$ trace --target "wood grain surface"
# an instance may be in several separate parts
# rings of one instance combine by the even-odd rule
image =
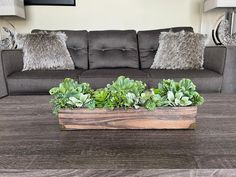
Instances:
[[[147,109],[141,108],[136,110],[134,109],[126,109],[128,110],[120,109],[116,110],[96,109],[92,110],[86,109],[62,110],[60,111],[58,116],[60,125],[62,130],[67,130],[90,129],[194,129],[195,127],[197,112],[197,107],[162,107],[164,108],[159,108],[154,111],[148,111]]]
[[[7,175],[12,172],[6,169],[16,169],[23,170],[15,174],[35,173],[29,169],[79,169],[83,170],[83,176],[86,176],[86,169],[100,169],[99,175],[89,175],[92,176],[107,176],[104,174],[115,173],[113,176],[126,176],[146,176],[138,173],[149,173],[148,169],[235,169],[236,167],[236,95],[207,94],[209,95],[204,95],[206,102],[203,106],[199,107],[196,130],[92,130],[70,131],[60,131],[57,118],[51,114],[51,107],[49,103],[50,96],[13,96],[0,99],[0,164],[1,174]],[[214,174],[220,173],[220,170],[213,171]],[[231,177],[236,173],[230,172]],[[183,174],[190,174],[189,170]],[[167,170],[166,174],[170,174]]]
[[[66,170],[0,170],[0,177],[235,177],[236,171],[236,170],[232,169],[222,170],[222,169],[200,170],[188,170],[184,169],[178,170],[180,169],[170,170],[166,169],[158,170],[154,169],[146,170],[94,170],[88,169],[90,170],[84,170],[68,169]]]

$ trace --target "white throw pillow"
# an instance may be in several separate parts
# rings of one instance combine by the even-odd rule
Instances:
[[[74,63],[66,46],[66,42],[67,38],[66,34],[61,32],[52,32],[50,33],[43,33],[21,34],[17,34],[16,36],[16,40],[17,48],[22,48],[23,50],[24,55],[23,62],[24,63],[23,67],[23,71],[30,70],[71,70],[75,69]]]
[[[151,67],[151,69],[203,69],[204,58],[203,58],[205,46],[206,45],[207,35],[200,34],[189,32],[182,31],[180,32],[162,32],[159,39],[159,47],[154,59],[154,61]]]

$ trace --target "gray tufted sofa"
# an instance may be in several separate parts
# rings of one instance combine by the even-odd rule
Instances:
[[[199,92],[211,92],[236,93],[236,47],[214,46],[205,48],[205,59],[204,70],[155,70],[149,69],[152,63],[156,52],[158,48],[158,37],[162,31],[168,31],[171,29],[163,29],[161,30],[141,31],[137,32],[133,30],[119,31],[121,30],[97,31],[64,31],[68,37],[67,44],[68,48],[77,69],[70,71],[66,70],[56,71],[21,71],[23,66],[23,54],[21,50],[2,50],[0,56],[0,98],[9,95],[42,94],[48,94],[49,89],[59,84],[64,78],[69,77],[81,82],[89,82],[93,88],[98,88],[103,87],[121,75],[140,80],[145,81],[150,88],[154,86],[163,79],[174,79],[179,80],[182,78],[190,78],[197,86]],[[170,28],[175,32],[182,30],[194,31],[191,27]],[[34,30],[31,32],[36,32],[40,30]]]

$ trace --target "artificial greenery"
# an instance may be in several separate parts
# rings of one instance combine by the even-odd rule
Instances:
[[[175,82],[174,80],[164,80],[160,83],[159,83],[157,88],[152,88],[151,91],[145,91],[147,92],[141,94],[141,104],[146,108],[149,110],[154,110],[158,107],[169,106],[173,107],[177,107],[194,106],[203,104],[204,100],[196,90],[196,87],[191,80],[187,79],[183,79],[179,82]]]
[[[68,78],[67,78],[57,87],[52,88],[49,92],[53,97],[50,102],[53,104],[53,114],[57,114],[60,109],[69,108],[69,109],[86,107],[90,109],[94,109],[95,107],[95,102],[93,98],[91,98],[93,91],[87,83],[78,84],[77,82],[72,79]]]
[[[120,108],[129,109],[129,108],[138,109],[139,107],[143,107],[151,111],[159,107],[176,107],[195,106],[203,104],[204,98],[196,91],[196,87],[191,80],[187,79],[183,79],[177,83],[173,80],[164,80],[158,84],[156,88],[152,88],[148,90],[146,84],[141,81],[134,80],[127,78],[123,76],[119,76],[112,84],[108,84],[105,88],[98,89],[94,91],[91,88],[89,84],[85,83],[79,84],[72,79],[67,78],[57,87],[53,88],[49,91],[53,98],[51,102],[53,105],[53,113],[57,114],[60,109],[89,108],[87,109],[104,108],[112,110]]]
[[[105,108],[111,109],[120,108],[139,108],[139,98],[141,94],[145,89],[146,88],[146,84],[145,84],[141,81],[132,80],[123,76],[120,76],[116,81],[111,84],[108,84],[106,88],[109,94],[109,96],[106,101],[107,103],[105,106]]]

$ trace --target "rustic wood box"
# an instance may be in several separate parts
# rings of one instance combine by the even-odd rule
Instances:
[[[159,108],[154,111],[149,111],[143,108],[137,109],[138,110],[132,109],[125,110],[121,109],[112,111],[112,110],[101,109],[89,110],[84,108],[71,110],[66,109],[59,112],[59,123],[62,130],[70,130],[93,129],[195,129],[196,123],[197,109],[196,105],[191,107],[165,107]]]

